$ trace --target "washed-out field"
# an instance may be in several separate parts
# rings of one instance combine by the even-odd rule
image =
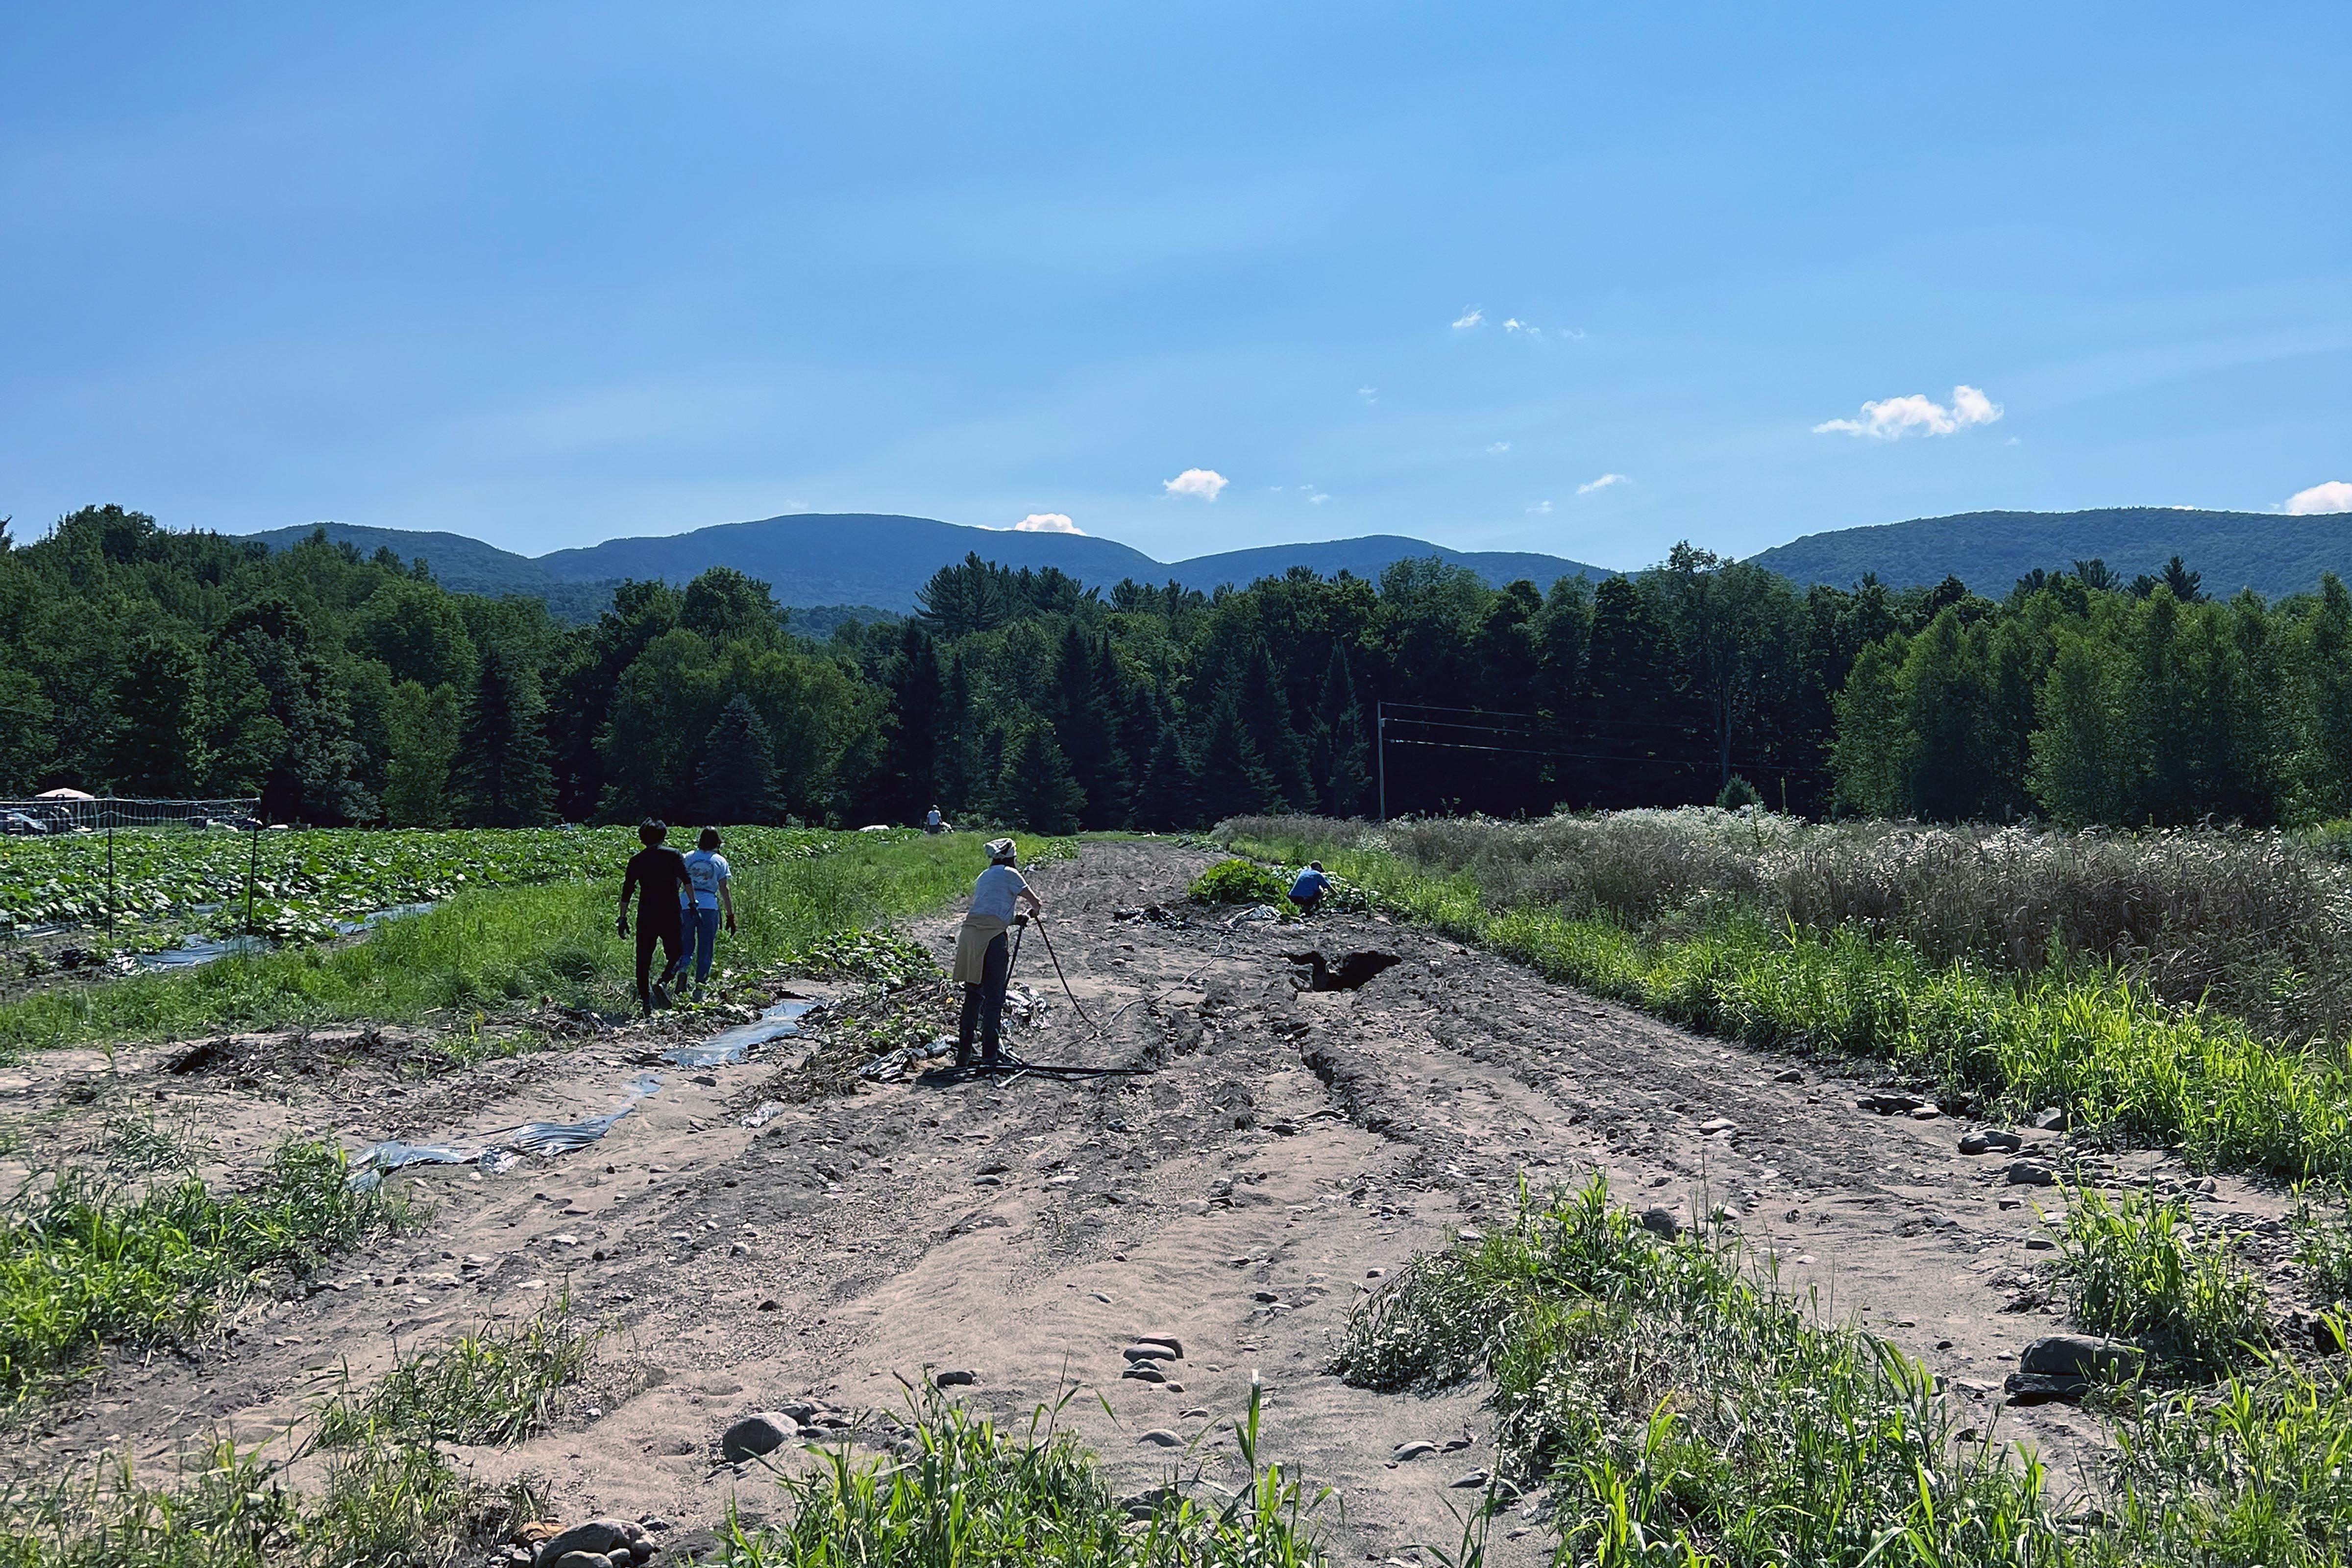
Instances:
[[[1351,1311],[1420,1256],[1509,1228],[1522,1199],[1606,1176],[1612,1197],[1662,1229],[1703,1226],[1822,1321],[1861,1325],[1930,1370],[1968,1444],[2028,1444],[2061,1490],[2095,1479],[2114,1441],[2098,1415],[2069,1403],[2010,1405],[2002,1390],[2027,1342],[2064,1327],[2045,1268],[2062,1189],[2011,1176],[2030,1166],[2177,1195],[2256,1271],[2277,1321],[2299,1321],[2284,1186],[2028,1127],[2017,1150],[1960,1153],[1973,1121],[1909,1101],[1870,1064],[1726,1044],[1595,999],[1403,920],[1363,910],[1271,923],[1183,896],[1216,854],[1168,841],[1100,841],[1033,871],[1077,1016],[1035,931],[1024,939],[1014,983],[1035,1001],[1010,1044],[1025,1061],[1131,1070],[959,1080],[914,1062],[885,1082],[857,1078],[858,1063],[952,1026],[945,984],[932,978],[892,994],[854,978],[781,974],[738,984],[736,1005],[616,1023],[580,1009],[522,1049],[451,1056],[425,1024],[341,1023],[27,1053],[0,1073],[8,1183],[99,1158],[127,1124],[194,1140],[209,1184],[247,1184],[288,1139],[494,1145],[500,1131],[630,1108],[600,1139],[569,1153],[398,1169],[384,1188],[415,1205],[408,1228],[369,1237],[236,1303],[218,1328],[123,1346],[19,1405],[4,1461],[19,1490],[121,1455],[152,1485],[216,1436],[296,1454],[327,1394],[373,1386],[413,1356],[483,1327],[543,1321],[555,1302],[604,1335],[520,1442],[444,1445],[457,1468],[493,1487],[528,1479],[548,1520],[630,1519],[670,1561],[720,1552],[731,1527],[785,1519],[775,1474],[806,1469],[830,1446],[891,1461],[927,1389],[1019,1429],[1043,1404],[1097,1452],[1113,1494],[1132,1499],[1181,1476],[1233,1488],[1248,1478],[1234,1426],[1260,1390],[1260,1460],[1326,1494],[1311,1520],[1333,1561],[1433,1561],[1462,1549],[1465,1518],[1496,1497],[1486,1562],[1548,1562],[1557,1544],[1545,1493],[1502,1483],[1491,1384],[1478,1375],[1386,1393],[1335,1373]],[[660,1059],[788,994],[823,1004],[804,1027],[732,1065],[680,1066]],[[1307,990],[1306,951],[1395,956],[1356,989]],[[745,1417],[782,1411],[780,1447],[730,1459],[723,1439]],[[960,909],[902,922],[944,965]],[[472,1560],[504,1561],[514,1546],[477,1542]],[[1181,1354],[1123,1354],[1155,1339]]]

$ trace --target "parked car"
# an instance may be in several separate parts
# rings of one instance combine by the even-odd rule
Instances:
[[[0,815],[0,833],[11,836],[36,836],[47,834],[50,830],[45,823],[21,811],[10,811]]]

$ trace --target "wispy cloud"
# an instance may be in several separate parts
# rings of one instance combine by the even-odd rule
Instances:
[[[2296,492],[2284,504],[2284,511],[2294,515],[2312,515],[2352,511],[2352,483],[2338,480],[2324,482]]]
[[[1510,451],[1511,444],[1508,440],[1498,440],[1488,445],[1485,449],[1488,455],[1499,455]]]
[[[1358,395],[1365,403],[1369,404],[1377,402],[1378,388],[1368,384],[1360,386],[1357,389]]]
[[[1950,405],[1940,405],[1922,394],[1865,402],[1857,419],[1832,419],[1812,426],[1813,433],[1838,433],[1890,440],[1915,435],[1948,436],[1965,428],[1994,423],[2002,417],[2004,410],[1979,390],[1963,384],[1954,388]]]
[[[1606,472],[1593,480],[1578,486],[1576,494],[1586,495],[1613,486],[1630,482],[1629,476],[1615,472]]]
[[[1328,502],[1331,498],[1329,494],[1322,492],[1318,492],[1308,496],[1309,504],[1320,507]]]
[[[1183,471],[1174,478],[1162,482],[1165,494],[1177,497],[1194,497],[1213,502],[1229,482],[1224,477],[1213,470],[1193,468]]]
[[[1506,320],[1504,325],[1507,332],[1524,334],[1532,341],[1542,341],[1543,330],[1525,321],[1514,317]]]
[[[1527,512],[1530,515],[1549,515],[1553,510],[1553,503],[1549,500],[1544,500],[1527,508]]]
[[[1084,531],[1076,527],[1069,515],[1057,513],[1037,513],[1028,515],[1013,526],[1014,531],[1024,531],[1070,534],[1083,534]]]
[[[1451,323],[1454,330],[1467,330],[1475,328],[1482,324],[1485,320],[1482,308],[1473,306],[1466,310]]]

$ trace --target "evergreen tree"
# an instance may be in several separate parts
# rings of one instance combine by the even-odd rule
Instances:
[[[1050,717],[1058,745],[1087,799],[1084,826],[1097,830],[1116,826],[1122,812],[1127,760],[1118,751],[1114,691],[1106,689],[1101,660],[1074,622],[1066,628],[1055,655],[1052,684],[1047,696]]]
[[[1215,697],[1207,718],[1199,754],[1196,802],[1197,819],[1207,825],[1233,816],[1282,811],[1286,804],[1276,781],[1261,760],[1234,692],[1230,688]]]
[[[468,826],[518,827],[541,825],[549,819],[554,786],[541,725],[544,709],[537,672],[508,648],[494,646],[481,653],[474,693],[467,710],[454,768],[462,820]]]
[[[1311,768],[1321,810],[1332,816],[1351,817],[1364,815],[1373,784],[1368,756],[1365,721],[1344,647],[1334,647],[1326,670],[1309,742]]]
[[[751,825],[772,822],[779,814],[775,792],[773,743],[768,728],[747,696],[739,692],[730,700],[702,742],[697,774],[698,814],[706,824]]]
[[[1130,765],[1130,777],[1116,826],[1143,826],[1143,795],[1149,785],[1164,735],[1171,728],[1165,706],[1151,686],[1137,680],[1129,687],[1120,716],[1120,751]]]
[[[1196,769],[1185,748],[1181,733],[1175,723],[1164,721],[1150,754],[1150,762],[1138,791],[1134,812],[1136,826],[1151,831],[1164,831],[1197,826],[1202,821]]]
[[[1087,802],[1085,793],[1074,775],[1068,761],[1047,726],[1034,723],[1022,726],[1006,746],[999,786],[999,798],[1007,820],[1013,826],[1035,833],[1060,835],[1078,832]]]
[[[901,626],[898,644],[886,671],[889,731],[885,770],[885,816],[890,820],[917,823],[942,795],[941,721],[945,691],[936,642],[919,622],[910,618]]]
[[[1271,784],[1272,795],[1262,809],[1314,810],[1317,801],[1307,745],[1293,723],[1292,711],[1265,642],[1254,639],[1243,661],[1237,695],[1238,707],[1252,751]]]

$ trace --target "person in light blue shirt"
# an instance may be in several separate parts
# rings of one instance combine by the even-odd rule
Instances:
[[[1304,914],[1312,915],[1334,884],[1318,860],[1297,874],[1291,887],[1289,897]]]
[[[695,968],[694,981],[698,994],[706,984],[715,957],[715,946],[723,910],[725,929],[731,935],[738,930],[731,900],[731,868],[724,857],[717,853],[723,842],[717,829],[706,827],[698,834],[697,851],[683,857],[689,885],[681,890],[683,949],[676,972],[682,987],[689,962]]]

